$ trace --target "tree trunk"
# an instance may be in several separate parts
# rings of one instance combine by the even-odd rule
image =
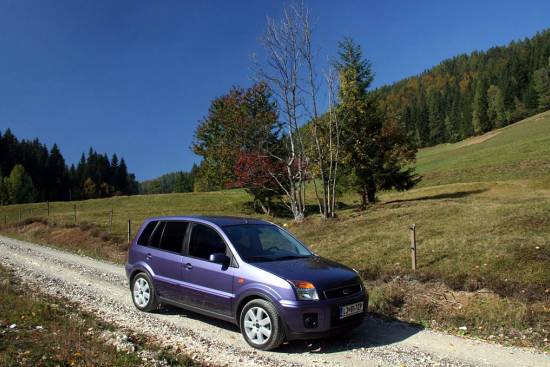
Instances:
[[[376,189],[374,188],[370,188],[367,192],[367,200],[368,204],[374,204],[376,199]]]
[[[365,188],[363,188],[359,193],[361,197],[361,205],[360,209],[365,211],[368,205],[367,189]]]

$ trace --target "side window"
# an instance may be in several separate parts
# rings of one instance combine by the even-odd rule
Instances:
[[[220,235],[213,229],[205,225],[197,224],[193,226],[189,243],[189,256],[195,257],[208,260],[211,254],[216,253],[226,253],[226,246]]]
[[[146,246],[148,245],[149,238],[150,238],[153,231],[158,222],[156,221],[150,221],[146,226],[139,237],[137,242],[139,245]]]
[[[149,240],[148,244],[150,247],[159,248],[160,241],[164,230],[165,224],[165,222],[160,222],[156,227],[154,231]]]
[[[184,239],[188,224],[187,222],[179,221],[172,221],[166,222],[159,249],[178,253],[181,253]]]

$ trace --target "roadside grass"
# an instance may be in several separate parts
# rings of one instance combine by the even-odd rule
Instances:
[[[65,301],[36,293],[21,285],[6,268],[0,266],[0,338],[0,365],[5,366],[140,366],[152,364],[143,361],[139,353],[140,350],[153,350],[160,365],[167,366],[199,366],[192,359],[186,356],[175,355],[152,345],[147,345],[136,339],[135,345],[139,348],[135,351],[118,351],[115,346],[107,343],[100,335],[105,332],[113,332],[113,327],[88,314],[84,313]]]
[[[522,302],[510,297],[501,297],[485,289],[473,292],[453,291],[440,282],[419,282],[406,277],[396,277],[387,282],[366,282],[370,292],[369,311],[387,317],[394,318],[433,329],[440,330],[456,334],[498,342],[502,344],[536,348],[550,352],[550,319],[548,315],[550,308],[546,302]]]
[[[55,245],[118,262],[124,262],[127,218],[132,218],[132,236],[143,219],[150,216],[185,214],[260,216],[284,225],[318,253],[358,269],[380,300],[373,299],[372,308],[378,312],[429,325],[435,320],[437,325],[453,329],[470,320],[467,331],[485,337],[507,333],[486,325],[490,322],[510,331],[536,329],[539,336],[524,339],[539,347],[542,342],[548,349],[550,334],[550,111],[483,136],[452,144],[446,144],[421,150],[418,155],[417,171],[425,177],[420,186],[407,192],[383,192],[379,197],[379,202],[364,212],[357,210],[358,197],[352,192],[345,192],[339,199],[342,208],[334,220],[321,220],[317,215],[312,190],[308,194],[311,215],[302,223],[293,223],[289,218],[258,215],[249,206],[250,199],[244,190],[123,197],[51,204],[51,215],[46,223],[32,235],[33,224],[14,225],[19,216],[46,216],[46,203],[0,207],[0,224],[7,218],[8,223],[1,232],[48,244]],[[458,309],[436,306],[428,302],[419,302],[407,292],[418,288],[417,284],[425,284],[424,294],[430,294],[430,287],[443,286],[447,295],[462,292],[477,295]],[[414,273],[410,268],[409,227],[414,222],[417,226],[418,250],[418,269]],[[390,285],[400,278],[404,292],[400,300],[399,292],[376,290]],[[68,242],[64,236],[56,235],[57,230],[70,231],[72,227],[79,231],[74,240]],[[114,209],[112,234],[108,226],[111,209]],[[73,207],[77,205],[77,223],[75,227]],[[119,253],[109,257],[115,247]]]
[[[40,217],[25,218],[19,222],[13,223],[7,226],[0,226],[0,232],[15,239],[40,243],[52,247],[73,252],[79,254],[102,260],[105,260],[120,264],[126,261],[128,250],[128,245],[126,240],[121,236],[114,235],[106,232],[104,228],[92,223],[84,222],[76,224],[66,224],[56,223]]]

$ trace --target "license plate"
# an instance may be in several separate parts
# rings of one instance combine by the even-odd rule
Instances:
[[[361,313],[363,312],[364,302],[359,302],[357,303],[351,304],[343,306],[340,307],[340,319],[357,314]]]

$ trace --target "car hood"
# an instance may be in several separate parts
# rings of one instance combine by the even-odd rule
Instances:
[[[308,281],[314,284],[317,289],[321,291],[348,284],[358,282],[358,276],[352,269],[333,261],[320,257],[316,256],[314,257],[302,258],[289,260],[260,262],[253,263],[252,265],[276,275],[286,280],[299,280]]]

